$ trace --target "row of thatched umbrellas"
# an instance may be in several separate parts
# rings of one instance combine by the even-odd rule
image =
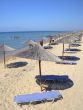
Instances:
[[[38,60],[39,64],[39,73],[41,77],[41,61],[47,61],[58,62],[62,62],[64,61],[57,56],[44,49],[44,48],[37,43],[33,41],[32,42],[31,40],[25,43],[28,45],[23,48],[18,50],[15,50],[15,49],[8,46],[4,44],[2,45],[0,45],[0,51],[2,51],[4,56],[4,67],[5,65],[5,52],[12,51],[14,51],[12,53],[7,56],[15,56],[25,58],[36,60]],[[65,42],[66,43],[70,44],[75,42],[75,40],[79,40],[78,39],[82,37],[80,36],[72,37],[68,36],[66,36],[61,38],[55,41],[58,43],[63,43],[63,49],[64,47]]]
[[[45,50],[45,49],[35,42],[31,41],[28,42],[26,47],[19,50],[16,50],[14,53],[13,51],[11,55],[14,56],[25,58],[37,60],[39,61],[39,73],[41,77],[41,61],[48,61],[57,62],[61,62],[62,60],[58,57],[51,53]],[[0,49],[4,52],[4,66],[5,64],[5,50],[8,51],[12,51],[13,49],[5,45],[1,46],[0,45]],[[41,89],[42,91],[42,86]]]
[[[72,43],[73,44],[76,43],[74,44],[79,43],[80,40],[81,42],[81,38],[82,34],[80,33],[71,33],[69,34],[63,34],[55,36],[48,36],[48,38],[43,38],[40,40],[40,44],[42,47],[44,42],[45,43],[50,42],[48,43],[53,45],[56,44],[61,44],[59,43],[63,44],[63,46],[62,57],[64,54],[64,46],[65,44],[69,44],[69,50]]]
[[[58,40],[56,40],[56,43],[62,43],[63,45],[62,57],[64,54],[64,44],[69,44],[69,49],[70,47],[70,45],[77,42],[74,41],[76,41],[80,38],[77,36],[66,36]]]
[[[64,44],[69,44],[69,49],[70,47],[70,45],[73,43],[75,43],[75,41],[80,41],[81,39],[82,34],[74,34],[66,35],[68,34],[64,35],[64,37],[60,37],[59,35],[59,39],[55,39],[58,37],[49,36],[48,39],[46,37],[42,38],[41,43],[40,41],[41,46],[35,42],[32,41],[28,42],[30,41],[26,41],[25,44],[28,46],[26,47],[24,48],[26,49],[22,48],[24,49],[20,49],[21,52],[25,50],[27,51],[28,48],[28,50],[29,52],[29,46],[28,45],[31,43],[31,44],[35,46],[35,45],[37,46],[33,48],[35,48],[35,51],[32,53],[34,53],[34,57],[30,59],[35,59],[36,58],[38,60],[35,56],[37,52],[38,51],[38,55],[39,53],[40,57],[43,52],[46,54],[43,55],[47,55],[45,52],[48,52],[46,51],[42,48],[40,47],[43,46],[42,42],[46,42],[45,43],[49,41],[51,37],[51,41],[53,39],[57,40],[54,42],[58,43],[62,43],[63,44],[63,48],[62,55],[64,55]],[[3,54],[4,60],[4,67],[5,65],[5,56],[6,52],[14,51],[15,49],[8,46],[4,44],[2,45],[0,45],[0,52],[4,53]],[[37,49],[39,45],[39,49],[37,50]],[[19,50],[18,50],[17,51],[19,54]],[[29,54],[28,52],[26,53]]]

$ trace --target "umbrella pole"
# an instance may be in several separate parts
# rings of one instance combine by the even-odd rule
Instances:
[[[63,42],[63,47],[62,56],[64,56],[64,44]]]
[[[43,40],[41,40],[40,43],[41,46],[43,46]]]
[[[6,62],[5,55],[5,51],[3,51],[4,63],[4,68],[6,68]]]
[[[70,48],[70,43],[69,45],[69,50]]]
[[[39,60],[39,68],[40,80],[40,84],[41,90],[42,92],[42,88],[41,79],[41,60]]]
[[[41,60],[39,60],[39,73],[41,77]]]

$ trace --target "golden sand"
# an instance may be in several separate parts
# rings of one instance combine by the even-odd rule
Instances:
[[[77,48],[82,50],[82,51],[79,52],[74,54],[69,54],[65,53],[65,55],[75,55],[75,56],[80,58],[81,59],[77,61],[77,65],[69,65],[57,64],[53,62],[43,61],[42,62],[42,74],[47,75],[68,75],[71,80],[73,81],[74,85],[70,88],[64,90],[60,90],[61,95],[62,93],[63,99],[53,103],[52,102],[48,102],[35,105],[24,105],[21,107],[14,102],[14,96],[21,94],[31,93],[40,91],[40,87],[36,84],[35,77],[35,76],[39,74],[38,61],[28,59],[18,58],[12,60],[7,62],[7,64],[19,61],[26,61],[28,64],[26,66],[17,68],[8,68],[4,69],[3,64],[2,62],[0,65],[0,110],[83,110],[83,49],[83,45],[79,46],[81,47],[77,47]],[[53,46],[54,48],[50,50],[49,51],[56,55],[62,55],[62,44],[54,46]],[[66,48],[69,45],[65,45]],[[81,44],[83,44],[83,40],[82,42]]]

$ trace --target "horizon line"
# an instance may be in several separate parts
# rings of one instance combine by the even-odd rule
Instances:
[[[74,30],[37,30],[39,31],[35,30],[25,31],[20,31],[22,30],[18,31],[0,31],[0,33],[9,32],[69,32],[76,31]],[[75,30],[77,31],[81,31],[82,30]]]

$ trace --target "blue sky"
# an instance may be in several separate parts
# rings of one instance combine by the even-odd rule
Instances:
[[[42,31],[49,30],[54,31],[61,30],[59,31],[70,30],[78,30],[83,29],[83,0],[0,0],[0,31],[39,31],[44,30]]]

